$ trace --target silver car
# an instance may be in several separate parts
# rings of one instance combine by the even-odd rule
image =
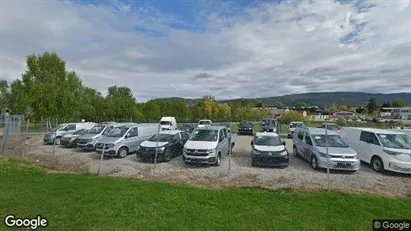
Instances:
[[[318,169],[327,168],[337,170],[345,170],[355,172],[360,168],[360,160],[356,151],[348,146],[337,131],[328,131],[326,136],[326,129],[316,128],[299,127],[295,131],[293,139],[293,152],[296,157],[301,157],[310,162],[313,169]],[[328,159],[327,156],[327,145],[328,147]]]
[[[113,129],[114,125],[112,124],[100,124],[95,126],[79,137],[78,138],[77,143],[77,147],[82,149],[86,151],[94,151],[96,143]]]

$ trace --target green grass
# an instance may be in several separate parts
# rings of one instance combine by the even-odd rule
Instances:
[[[28,166],[17,162],[0,158],[0,215],[12,214],[22,217],[41,215],[49,220],[49,230],[214,230],[334,230],[370,230],[372,218],[402,218],[411,217],[411,197],[403,198],[389,198],[367,195],[353,195],[335,192],[295,192],[290,190],[272,191],[253,189],[200,189],[181,185],[126,179],[67,174],[47,174],[37,168]],[[1,223],[0,230],[6,229]]]

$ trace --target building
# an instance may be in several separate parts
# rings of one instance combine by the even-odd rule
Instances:
[[[411,107],[406,107],[396,108],[390,107],[392,108],[383,108],[381,109],[379,114],[383,113],[387,114],[389,113],[391,114],[390,118],[393,119],[410,119],[411,117]]]
[[[335,119],[342,118],[353,118],[357,115],[354,112],[350,111],[337,111],[333,113],[332,114],[333,118],[337,118]]]

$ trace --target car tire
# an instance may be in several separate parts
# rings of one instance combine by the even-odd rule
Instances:
[[[220,166],[221,164],[221,153],[218,153],[217,158],[216,156],[216,161],[214,165],[215,166]]]
[[[173,154],[170,149],[166,149],[164,153],[164,162],[170,162],[173,157]]]
[[[293,148],[293,153],[296,158],[299,158],[299,155],[295,146]]]
[[[318,168],[318,161],[315,155],[313,155],[311,156],[311,160],[310,164],[311,162],[311,167],[315,170],[319,169]]]
[[[55,145],[60,145],[61,143],[60,139],[56,139],[55,141]]]
[[[126,147],[122,147],[118,150],[117,155],[117,156],[121,158],[125,158],[128,154],[128,149]]]
[[[384,166],[383,162],[381,158],[377,156],[373,156],[375,157],[372,157],[371,162],[372,167],[376,172],[380,172],[380,173],[384,171]]]

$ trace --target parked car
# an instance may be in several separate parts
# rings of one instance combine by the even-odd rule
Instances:
[[[201,120],[198,122],[198,126],[196,127],[201,128],[205,127],[210,126],[212,125],[212,121],[210,120],[203,119],[205,120]]]
[[[269,118],[271,119],[264,119],[261,123],[261,132],[272,132],[276,133],[279,132],[279,124],[277,119],[273,119]]]
[[[84,134],[89,130],[86,129],[81,129],[77,131],[76,131],[73,133],[64,135],[60,140],[60,144],[64,146],[65,147],[69,148],[73,148],[77,147],[77,145],[78,137]]]
[[[177,129],[177,123],[175,117],[162,117],[159,123],[160,123],[161,129],[162,130],[173,130]]]
[[[230,153],[230,148],[233,149],[236,139],[236,134],[231,133],[230,138],[226,127],[222,126],[206,126],[208,127],[196,128],[192,133],[187,141],[184,146],[183,153],[183,161],[187,164],[211,164],[217,166],[221,165],[222,157]]]
[[[191,134],[194,129],[194,126],[190,124],[183,124],[179,129],[179,130],[184,131],[190,134]]]
[[[141,143],[138,148],[136,154],[137,158],[148,160],[154,160],[156,153],[156,147],[158,147],[157,152],[157,159],[165,162],[169,162],[172,158],[178,156],[182,154],[184,145],[188,139],[189,135],[187,132],[178,130],[172,130],[168,131],[163,131],[159,134],[155,134],[147,140]]]
[[[242,135],[244,134],[249,135],[253,135],[253,125],[251,121],[240,121],[239,126],[238,135]]]
[[[251,156],[252,162],[252,166],[278,166],[287,167],[289,164],[289,154],[285,147],[286,143],[280,139],[277,133],[258,132],[256,134],[251,142],[252,151]]]
[[[335,123],[323,123],[316,128],[319,128],[325,129],[327,128],[328,130],[335,131],[339,133],[341,132],[341,127],[340,127]]]
[[[411,173],[411,138],[403,132],[389,130],[368,128],[345,128],[341,134],[345,140],[353,149],[357,151],[360,159],[366,163],[370,163],[373,169],[378,172],[382,172],[386,170],[395,172],[406,173]]]
[[[227,128],[228,132],[231,132],[231,123],[229,122],[222,122],[221,121],[220,126],[225,126]]]
[[[47,132],[44,136],[44,144],[53,144],[60,145],[60,141],[61,137],[67,134],[70,134],[78,130],[85,129],[91,129],[92,127],[96,125],[96,123],[90,122],[81,122],[77,123],[67,123],[58,125],[52,132]]]
[[[294,132],[296,128],[301,127],[305,127],[304,122],[298,121],[293,121],[289,123],[288,130],[288,138],[293,138]]]
[[[330,131],[320,128],[314,128],[300,127],[295,130],[293,141],[293,153],[295,157],[301,157],[310,162],[313,169],[317,169],[326,168],[338,170],[357,171],[360,167],[360,160],[358,157],[357,152],[348,145],[336,131]],[[327,148],[328,150],[328,156],[327,153]]]
[[[101,139],[100,139],[96,145],[96,152],[100,154],[104,151],[103,155],[108,156],[114,156],[122,158],[126,157],[129,154],[137,151],[138,147],[141,143],[149,138],[158,132],[159,126],[158,124],[145,124],[127,123],[122,124],[118,124],[114,125],[113,129]]]
[[[86,151],[94,151],[96,143],[103,137],[111,131],[116,123],[102,123],[95,126],[82,135],[78,137],[77,143],[77,147],[82,149]]]

